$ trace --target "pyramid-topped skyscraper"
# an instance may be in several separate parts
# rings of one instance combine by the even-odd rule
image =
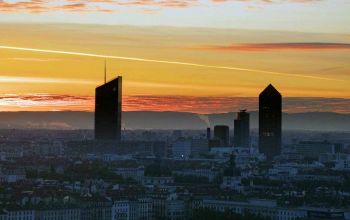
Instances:
[[[273,157],[278,155],[281,153],[282,137],[282,96],[274,86],[270,84],[260,93],[259,98],[259,151],[265,154],[268,159],[273,159]]]

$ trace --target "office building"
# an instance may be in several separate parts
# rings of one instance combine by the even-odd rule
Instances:
[[[237,117],[234,122],[234,146],[237,147],[250,147],[250,117],[249,113],[246,112],[246,110],[240,110],[242,111],[238,112]]]
[[[228,147],[230,143],[229,127],[224,125],[218,125],[214,127],[214,139],[219,140],[221,144],[220,143],[221,147]]]
[[[183,138],[178,138],[172,145],[172,152],[173,158],[178,159],[189,159],[189,158],[191,154],[191,140]]]
[[[118,77],[96,88],[95,107],[95,140],[110,140],[121,141],[121,125],[122,103],[122,77]]]
[[[295,145],[295,152],[307,158],[314,159],[319,159],[319,157],[323,154],[334,154],[335,152],[335,145],[327,141],[319,142],[321,141],[302,141]]]
[[[262,91],[259,97],[259,149],[260,153],[264,153],[267,159],[271,159],[281,153],[282,123],[282,96],[271,84]]]

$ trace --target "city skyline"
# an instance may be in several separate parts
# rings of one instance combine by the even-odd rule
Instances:
[[[350,220],[350,25],[350,0],[0,0],[0,220],[58,220],[269,220]]]

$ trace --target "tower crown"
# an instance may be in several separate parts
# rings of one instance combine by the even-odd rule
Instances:
[[[269,84],[260,94],[260,96],[266,96],[264,95],[268,96],[275,95],[281,96],[280,92],[271,84]]]

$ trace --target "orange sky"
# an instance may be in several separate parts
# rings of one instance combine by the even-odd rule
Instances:
[[[340,102],[328,102],[333,108],[325,106],[323,110],[343,112],[346,100],[350,99],[350,62],[350,36],[345,34],[323,34],[294,32],[199,28],[147,27],[125,26],[34,24],[11,24],[1,23],[0,28],[0,92],[3,96],[0,102],[0,111],[29,110],[91,110],[91,98],[78,100],[77,97],[92,97],[96,86],[103,82],[103,57],[107,56],[109,79],[120,74],[124,77],[125,110],[169,110],[203,112],[215,112],[236,111],[240,105],[232,104],[232,99],[239,97],[257,97],[260,91],[270,83],[274,84],[285,97],[309,97],[342,98]],[[49,104],[37,99],[41,94],[47,94],[51,97],[70,96],[74,97],[74,104],[60,103],[58,98],[50,99],[56,101]],[[291,105],[288,111],[298,111],[300,106]],[[174,100],[170,97],[188,97],[176,99],[176,107],[170,106]],[[211,106],[205,111],[200,111],[208,102]],[[49,53],[41,50],[62,51],[58,53]],[[254,109],[255,104],[241,104]],[[21,50],[17,48],[33,48],[37,50]],[[72,54],[65,54],[61,52],[76,52]],[[7,47],[17,47],[16,51]],[[24,103],[23,96],[28,97]],[[141,101],[148,97],[147,102]],[[312,110],[311,106],[306,111]]]

